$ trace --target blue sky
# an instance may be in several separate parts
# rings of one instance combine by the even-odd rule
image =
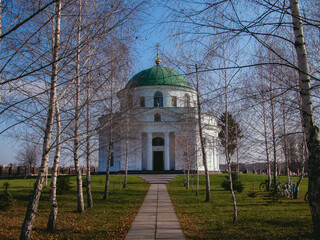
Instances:
[[[10,138],[9,138],[5,136],[0,136],[0,164],[7,164],[15,161],[15,158],[17,150],[16,144],[13,143]]]
[[[146,11],[146,16],[144,18],[138,33],[138,38],[134,50],[134,65],[132,71],[132,75],[133,75],[144,69],[149,68],[155,65],[156,53],[156,44],[159,43],[160,45],[160,51],[164,51],[165,49],[168,36],[165,30],[162,30],[155,26],[160,20],[165,10],[162,8],[153,4],[150,4]],[[16,157],[19,150],[19,142],[15,142],[13,138],[8,137],[7,134],[2,134],[0,137],[0,164],[7,164],[16,162]]]
[[[156,6],[151,4],[147,9],[146,15],[147,17],[141,25],[141,27],[139,30],[139,37],[136,43],[136,48],[134,52],[135,57],[134,62],[134,73],[136,73],[147,68],[149,68],[155,65],[156,53],[156,44],[159,43],[160,45],[160,52],[164,50],[168,43],[168,34],[165,28],[160,27],[156,24],[160,23],[165,13],[165,9],[158,5]]]

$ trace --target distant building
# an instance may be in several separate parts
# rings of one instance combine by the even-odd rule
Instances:
[[[119,112],[114,113],[112,117],[108,114],[100,118],[99,145],[99,172],[106,172],[109,147],[110,131],[110,126],[112,126],[113,143],[111,157],[111,171],[125,170],[126,157],[128,154],[128,169],[138,171],[142,170],[155,171],[180,170],[191,168],[196,169],[198,164],[199,171],[204,169],[201,156],[197,117],[196,92],[182,75],[171,69],[160,65],[161,61],[158,56],[155,66],[140,72],[132,77],[125,87],[117,95],[120,101],[121,108]],[[217,147],[218,143],[218,134],[217,119],[214,115],[203,113],[202,116],[206,156],[209,171],[219,171],[219,159]]]

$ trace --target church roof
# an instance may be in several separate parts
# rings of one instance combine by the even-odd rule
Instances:
[[[131,88],[143,86],[164,85],[179,86],[181,87],[192,88],[191,86],[185,78],[179,73],[172,69],[165,67],[164,67],[159,64],[157,64],[157,65],[151,68],[142,71],[133,76],[126,85],[126,88]]]

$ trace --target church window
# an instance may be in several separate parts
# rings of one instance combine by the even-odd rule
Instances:
[[[161,115],[158,113],[154,115],[154,121],[157,122],[161,122]]]
[[[129,95],[128,98],[128,107],[131,108],[133,107],[133,102],[132,95]]]
[[[184,98],[185,104],[184,102],[185,107],[190,107],[190,98],[189,94],[185,94]]]
[[[152,142],[152,146],[164,146],[164,139],[160,137],[157,137],[153,139]]]
[[[140,97],[140,107],[145,107],[145,97]]]
[[[171,102],[173,107],[177,107],[177,97],[176,96],[172,96],[171,98]]]
[[[160,92],[156,92],[154,95],[154,107],[163,107],[163,94]]]

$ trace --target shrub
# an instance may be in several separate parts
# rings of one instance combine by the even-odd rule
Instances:
[[[57,179],[57,189],[56,193],[59,195],[65,194],[66,193],[71,190],[71,186],[70,177],[68,176],[59,176]]]
[[[6,182],[2,185],[4,186],[4,190],[3,193],[0,193],[0,209],[2,210],[6,210],[10,208],[11,207],[13,203],[13,199],[12,195],[8,192],[9,184],[10,183]]]
[[[234,191],[238,191],[236,192],[241,193],[243,191],[244,187],[244,185],[243,185],[238,177],[238,175],[235,170],[235,168],[232,168],[231,177],[232,175],[233,187]],[[225,190],[230,190],[230,185],[229,176],[227,175],[223,181],[221,185]]]

